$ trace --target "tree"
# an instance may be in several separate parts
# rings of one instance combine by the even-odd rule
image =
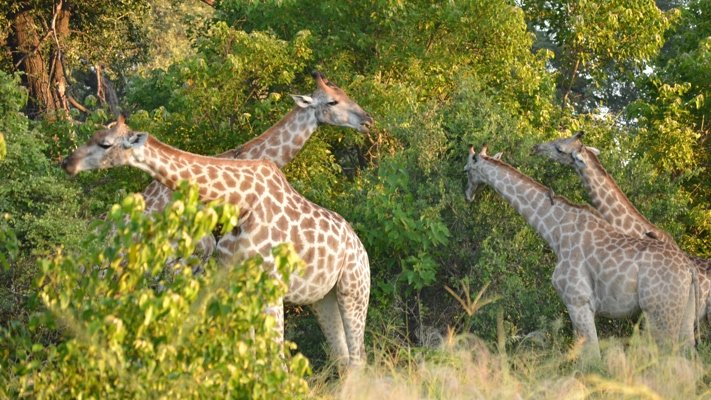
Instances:
[[[82,104],[71,94],[72,70],[91,67],[97,78],[97,93],[102,102],[112,101],[116,97],[108,93],[113,89],[105,81],[103,73],[106,68],[112,71],[128,71],[131,65],[140,60],[145,46],[141,23],[148,9],[148,2],[144,0],[129,0],[118,3],[83,0],[52,0],[18,1],[4,0],[0,2],[6,26],[0,33],[4,40],[5,53],[11,55],[4,60],[3,70],[23,72],[23,84],[29,91],[28,115],[35,118],[46,116],[67,118],[70,105],[83,110]],[[115,108],[118,104],[109,104]]]
[[[523,3],[531,29],[539,34],[537,46],[553,50],[556,56],[553,62],[558,70],[558,90],[564,106],[572,105],[576,110],[591,111],[600,106],[611,107],[616,111],[621,110],[635,95],[634,80],[659,51],[664,43],[664,33],[679,14],[675,9],[663,13],[652,0],[615,0],[602,2],[590,0],[570,0],[562,1],[530,0]]]

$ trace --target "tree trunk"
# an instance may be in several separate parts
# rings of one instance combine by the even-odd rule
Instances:
[[[102,104],[108,104],[109,110],[114,116],[118,117],[120,114],[119,100],[112,82],[103,75],[103,67],[100,65],[95,65],[96,76],[97,80],[97,96]]]
[[[46,64],[39,49],[40,41],[32,15],[29,11],[18,13],[13,22],[14,33],[12,42],[14,59],[19,69],[25,73],[22,78],[29,92],[29,101],[27,107],[27,114],[33,117],[53,111],[55,106],[50,84],[50,79]]]

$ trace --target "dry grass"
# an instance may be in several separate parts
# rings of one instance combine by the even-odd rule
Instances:
[[[611,339],[602,341],[602,361],[593,364],[582,365],[578,358],[581,346],[577,345],[565,350],[557,350],[555,345],[547,348],[524,346],[505,352],[496,351],[496,346],[470,336],[448,335],[437,349],[417,349],[403,346],[397,347],[385,334],[373,342],[379,344],[370,350],[371,359],[367,365],[341,379],[332,379],[334,371],[326,369],[311,378],[312,393],[316,398],[352,400],[363,399],[393,400],[436,399],[556,399],[711,399],[711,373],[703,360],[708,362],[711,354],[708,347],[702,349],[699,355],[685,357],[660,353],[649,337],[637,333],[626,341]]]

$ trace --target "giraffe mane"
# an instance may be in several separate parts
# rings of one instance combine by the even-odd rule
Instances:
[[[595,161],[597,165],[596,167],[599,171],[608,180],[613,183],[613,187],[615,191],[624,199],[626,199],[627,203],[631,206],[632,210],[636,215],[637,218],[644,221],[650,225],[655,226],[647,217],[642,214],[636,206],[631,202],[626,194],[622,190],[617,182],[607,170],[603,165],[598,156],[592,151],[591,151],[583,144],[582,148],[585,149],[586,153]],[[662,232],[666,233],[664,230],[657,227]],[[660,240],[663,238],[655,238]],[[670,235],[669,238],[673,240]]]
[[[199,155],[187,152],[174,147],[162,142],[156,138],[149,134],[147,134],[148,136],[147,140],[151,142],[151,147],[171,153],[179,153],[183,159],[192,161],[207,160],[217,164],[230,164],[236,161],[236,160],[227,159],[223,157],[209,156]],[[280,171],[272,161],[259,159],[257,160],[238,160],[241,165],[253,165],[255,166],[261,164],[272,165],[274,169]]]
[[[263,133],[247,142],[244,143],[238,147],[216,155],[217,158],[235,158],[239,155],[260,144],[267,140],[273,132],[283,127],[290,116],[298,111],[298,107],[293,107],[289,113],[268,129]]]

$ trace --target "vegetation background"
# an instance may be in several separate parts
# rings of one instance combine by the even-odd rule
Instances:
[[[488,190],[473,204],[464,202],[464,166],[468,143],[504,152],[504,160],[576,202],[588,201],[574,171],[530,155],[533,144],[584,130],[586,143],[600,149],[602,162],[640,211],[654,223],[670,232],[685,251],[711,258],[711,1],[592,0],[350,1],[127,0],[107,2],[80,0],[0,1],[0,329],[0,396],[59,397],[181,397],[222,395],[271,398],[276,395],[405,398],[447,397],[451,398],[579,395],[664,398],[709,395],[711,351],[706,340],[696,361],[666,359],[649,350],[633,321],[600,321],[600,336],[611,338],[601,368],[581,380],[570,354],[572,332],[565,310],[549,283],[555,256],[521,217]],[[230,220],[229,212],[216,205],[200,206],[187,187],[160,220],[141,219],[141,201],[126,195],[142,190],[151,178],[128,168],[65,177],[58,161],[119,112],[130,114],[129,124],[184,150],[215,155],[253,138],[280,119],[292,106],[289,94],[309,94],[313,89],[309,71],[321,70],[374,117],[377,126],[367,134],[323,126],[284,172],[296,189],[311,200],[343,215],[354,226],[370,255],[373,281],[367,340],[370,362],[362,378],[333,383],[319,328],[307,309],[289,308],[287,337],[310,362],[295,353],[289,375],[274,360],[268,329],[249,330],[259,319],[260,302],[282,289],[245,265],[232,272],[245,284],[219,288],[217,297],[199,297],[215,285],[216,271],[196,280],[168,277],[153,269],[192,244],[173,250],[170,239],[199,236]],[[97,270],[118,267],[123,254],[131,254],[137,236],[153,244],[135,249],[116,282],[101,284]],[[111,224],[122,224],[127,213],[131,220],[108,245],[103,235]],[[234,299],[257,298],[234,317]],[[455,296],[474,299],[483,287],[487,291],[477,304],[461,304]],[[83,279],[78,266],[99,266]],[[285,272],[295,263],[282,248]],[[166,293],[153,290],[158,281],[171,285]],[[108,225],[94,222],[108,212]],[[302,378],[313,371],[308,389]],[[113,302],[120,294],[131,300]]]

